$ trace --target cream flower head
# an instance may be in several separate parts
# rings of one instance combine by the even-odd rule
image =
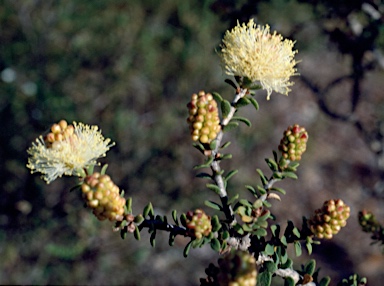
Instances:
[[[243,22],[242,26],[238,25],[230,31],[227,31],[222,41],[220,57],[221,57],[223,68],[227,74],[237,76],[245,77],[254,82],[259,82],[262,88],[266,90],[268,94],[267,98],[269,101],[272,90],[287,95],[293,83],[289,81],[290,77],[297,74],[295,68],[296,62],[293,56],[298,52],[293,50],[294,42],[284,38],[275,32],[270,35],[270,27],[267,25],[264,27],[255,24],[252,18],[246,26]]]
[[[50,133],[44,137],[40,136],[27,151],[29,155],[27,167],[31,169],[31,173],[41,172],[43,178],[48,184],[63,175],[76,176],[81,176],[84,168],[97,164],[96,160],[101,157],[105,157],[106,153],[114,143],[111,143],[110,139],[104,139],[97,126],[91,126],[74,122],[73,125],[68,125],[66,121],[62,120],[57,124],[52,125]]]

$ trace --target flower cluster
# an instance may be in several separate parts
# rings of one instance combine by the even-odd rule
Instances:
[[[254,82],[259,82],[263,88],[267,91],[268,95],[267,99],[269,99],[272,91],[287,95],[293,83],[289,81],[290,77],[296,74],[295,64],[297,63],[293,56],[298,52],[293,50],[294,42],[284,38],[275,32],[270,35],[270,29],[268,25],[264,27],[258,26],[251,19],[247,25],[238,25],[230,31],[227,31],[222,41],[221,50],[220,54],[223,68],[227,74],[236,76],[245,77]]]
[[[256,260],[252,255],[247,252],[241,251],[236,251],[229,254],[224,258],[218,261],[220,269],[218,276],[217,274],[219,285],[225,285],[252,286],[256,285],[257,274],[256,265]]]
[[[190,234],[198,239],[202,238],[203,236],[207,236],[211,233],[212,227],[211,223],[211,219],[203,210],[199,209],[198,209],[193,212],[189,211],[186,216],[186,226],[189,230]]]
[[[63,175],[76,176],[80,176],[84,173],[83,169],[96,164],[97,159],[104,156],[113,144],[110,140],[103,137],[97,126],[91,126],[75,122],[69,126],[65,120],[61,120],[58,124],[52,124],[50,131],[45,137],[41,136],[37,139],[27,151],[29,155],[27,167],[30,168],[32,173],[39,172],[42,174],[42,178],[48,183]]]
[[[201,91],[197,94],[193,94],[191,100],[187,106],[189,110],[189,116],[187,120],[190,126],[192,138],[195,141],[199,140],[202,143],[209,143],[216,138],[221,129],[219,116],[217,104],[212,95],[209,93],[206,94],[204,91]]]
[[[297,124],[293,125],[294,126],[289,126],[285,132],[283,137],[280,142],[279,149],[282,153],[283,158],[287,160],[293,161],[297,161],[301,160],[301,155],[305,152],[308,139],[308,134],[305,129]]]
[[[108,219],[111,221],[122,221],[124,212],[124,207],[126,202],[125,198],[120,196],[120,191],[118,186],[116,186],[108,175],[102,175],[99,173],[95,173],[91,175],[86,177],[81,187],[84,199],[88,207],[92,208],[94,214],[99,220],[103,220]]]
[[[309,227],[311,231],[316,237],[321,238],[330,239],[339,232],[341,228],[345,226],[350,215],[350,207],[341,200],[337,199],[338,200],[329,200],[324,203],[321,209],[317,209],[312,218],[308,222]]]

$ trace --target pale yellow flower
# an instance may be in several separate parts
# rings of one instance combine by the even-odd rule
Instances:
[[[221,57],[223,68],[227,74],[237,76],[246,77],[253,82],[258,83],[267,91],[268,95],[267,99],[269,99],[272,91],[287,95],[293,83],[289,81],[290,77],[297,74],[295,68],[296,62],[294,57],[297,52],[293,50],[294,42],[284,38],[275,32],[271,35],[269,25],[264,26],[256,25],[251,18],[246,26],[243,22],[242,26],[238,25],[230,31],[227,31],[222,41],[220,57]]]
[[[59,134],[60,138],[49,142],[50,138],[46,137],[45,139],[41,136],[37,139],[27,151],[29,155],[27,167],[31,169],[31,173],[40,172],[44,180],[48,183],[63,175],[76,176],[80,176],[83,169],[96,164],[97,159],[105,156],[107,152],[113,144],[110,139],[105,139],[99,130],[97,126],[91,126],[75,122],[70,127],[72,128],[71,132],[67,135],[62,136],[63,133]],[[51,132],[49,135],[54,136]],[[66,122],[64,121],[66,128]]]

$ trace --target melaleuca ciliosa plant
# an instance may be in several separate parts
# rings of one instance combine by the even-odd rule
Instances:
[[[94,172],[98,157],[103,157],[113,144],[109,139],[105,139],[97,127],[76,123],[70,125],[64,120],[52,125],[50,132],[36,140],[28,150],[29,157],[27,166],[33,172],[40,172],[44,180],[49,183],[63,175],[80,177],[78,188],[86,205],[99,220],[108,220],[114,222],[114,229],[124,238],[131,232],[139,241],[141,231],[146,228],[150,234],[150,243],[154,247],[157,233],[163,231],[169,233],[169,244],[173,246],[176,236],[181,235],[190,239],[182,252],[186,258],[191,249],[208,245],[222,256],[216,265],[212,264],[206,269],[207,277],[200,279],[201,285],[270,285],[273,277],[279,277],[285,280],[286,285],[329,285],[329,276],[320,280],[314,259],[296,270],[286,248],[293,244],[297,256],[301,255],[303,245],[311,255],[313,244],[320,244],[319,239],[330,239],[345,226],[350,213],[349,207],[340,199],[329,200],[309,218],[303,218],[303,224],[299,227],[288,221],[284,227],[275,223],[270,209],[273,200],[281,200],[286,191],[274,184],[287,179],[297,179],[296,172],[306,147],[309,136],[304,127],[294,124],[284,130],[280,143],[276,142],[277,151],[273,151],[273,157],[265,159],[270,171],[269,176],[257,168],[260,182],[244,186],[244,192],[250,192],[253,199],[244,199],[241,195],[228,188],[228,182],[239,170],[223,170],[220,163],[233,157],[225,151],[231,142],[225,140],[225,133],[243,123],[251,127],[251,123],[247,118],[237,115],[240,108],[247,105],[253,105],[257,111],[259,107],[255,94],[260,89],[267,91],[268,100],[273,92],[288,95],[292,84],[291,77],[297,75],[294,42],[284,38],[275,32],[271,33],[269,26],[257,26],[252,20],[226,32],[218,52],[224,72],[234,77],[225,81],[234,88],[234,99],[228,100],[214,92],[199,91],[192,95],[187,107],[188,111],[187,121],[194,147],[201,152],[204,161],[195,167],[198,172],[197,177],[207,180],[206,188],[218,195],[219,202],[205,200],[205,206],[179,215],[176,210],[171,211],[171,218],[156,214],[150,201],[142,211],[135,210],[132,198],[124,199],[124,194],[106,172],[106,165],[98,172]],[[212,209],[213,215],[207,215],[205,207]]]

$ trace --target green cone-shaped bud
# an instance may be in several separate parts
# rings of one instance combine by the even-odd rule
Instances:
[[[371,232],[373,233],[379,230],[380,229],[380,225],[378,221],[377,221],[375,217],[372,213],[365,210],[364,210],[360,212],[359,211],[358,217],[360,226],[362,227],[363,231],[367,232]]]
[[[256,261],[254,257],[247,252],[241,251],[234,251],[229,254],[224,258],[218,260],[220,271],[217,276],[219,285],[222,286],[227,285],[248,286],[252,286],[256,285],[257,274],[256,265]]]
[[[289,126],[285,132],[283,137],[280,142],[279,149],[282,153],[283,158],[287,160],[293,161],[297,161],[301,160],[301,155],[305,152],[308,139],[308,134],[305,129],[297,124],[293,125],[294,126]]]
[[[99,220],[103,220],[108,219],[111,221],[121,221],[123,218],[124,210],[124,206],[126,202],[125,198],[121,197],[119,188],[116,186],[108,175],[102,175],[99,173],[95,173],[91,175],[86,177],[81,187],[82,189],[83,197],[86,202],[87,206],[93,209],[93,213]]]
[[[187,213],[186,218],[186,227],[188,228],[190,235],[199,239],[210,234],[212,230],[211,219],[204,211],[200,209],[196,209],[194,212],[190,211]]]
[[[346,225],[346,222],[350,215],[350,207],[341,200],[337,199],[335,200],[329,200],[324,203],[321,209],[317,209],[312,217],[308,222],[309,227],[312,232],[316,237],[321,238],[330,239],[336,234],[340,231],[340,229]]]
[[[219,116],[217,104],[212,95],[209,93],[206,94],[204,91],[201,91],[197,94],[193,94],[191,100],[187,106],[189,110],[189,116],[186,121],[189,123],[192,139],[194,141],[198,141],[198,140],[202,143],[209,143],[216,138],[221,129]]]

